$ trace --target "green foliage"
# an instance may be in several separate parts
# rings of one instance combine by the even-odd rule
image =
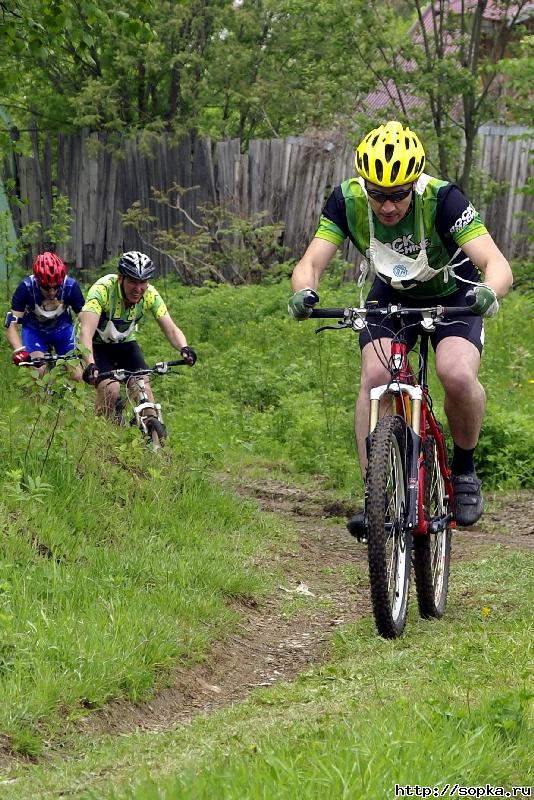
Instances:
[[[55,250],[58,245],[67,241],[70,236],[70,226],[72,218],[69,198],[54,191],[51,212],[51,219],[49,227],[43,229],[40,222],[34,221],[25,225],[19,230],[17,238],[13,240],[9,235],[10,211],[0,212],[0,251],[3,255],[7,269],[7,294],[10,295],[10,279],[19,272],[25,255],[36,250]]]
[[[202,659],[210,643],[236,623],[226,599],[257,596],[276,579],[274,565],[262,573],[257,568],[258,550],[276,546],[286,535],[258,514],[256,507],[221,491],[211,477],[213,472],[255,470],[261,475],[279,470],[304,484],[334,487],[338,497],[362,498],[353,440],[353,405],[358,383],[358,338],[349,332],[314,334],[314,321],[297,324],[285,315],[289,285],[186,287],[169,283],[164,294],[174,317],[200,356],[197,365],[153,384],[169,433],[168,449],[160,457],[147,451],[134,428],[117,428],[92,415],[93,392],[82,383],[67,389],[63,365],[37,381],[25,372],[10,366],[0,387],[1,528],[0,577],[0,728],[13,749],[35,755],[46,738],[60,737],[65,725],[116,697],[143,698],[162,685],[177,661],[188,664]],[[490,401],[477,457],[485,486],[532,486],[531,357],[521,338],[529,302],[517,292],[505,300],[499,317],[488,324],[483,379]],[[447,657],[430,682],[456,686],[465,657],[459,650],[454,603]],[[519,694],[490,710],[494,721],[484,748],[485,759],[499,725],[521,739]],[[148,362],[171,356],[157,326],[146,322],[139,337]],[[338,643],[339,659],[354,651],[362,658],[367,646],[376,658],[376,637],[368,628]],[[355,297],[355,288],[336,279],[320,286],[324,305],[349,304]],[[409,685],[412,638],[393,652],[387,642],[380,654],[392,658]],[[430,625],[424,665],[435,665],[435,632]],[[428,743],[434,747],[446,727],[445,742],[454,742],[444,717]],[[364,668],[352,663],[346,689],[351,695]],[[309,704],[332,682],[326,675],[307,695]],[[508,608],[500,575],[495,596]],[[409,626],[418,642],[424,628]],[[480,645],[481,629],[468,634]],[[520,659],[506,650],[508,665]],[[0,344],[3,359],[8,362],[7,346]]]
[[[282,260],[283,248],[279,243],[283,229],[281,224],[266,224],[266,211],[247,218],[234,212],[229,205],[198,205],[201,221],[194,220],[184,208],[182,198],[189,192],[199,188],[185,189],[175,184],[166,192],[152,190],[155,201],[179,212],[186,225],[193,229],[192,233],[187,230],[182,222],[172,227],[159,228],[155,217],[137,203],[130,207],[122,217],[123,224],[134,228],[142,240],[170,259],[180,279],[187,284],[200,284],[207,280],[236,283],[259,282],[276,262]]]
[[[531,486],[534,473],[534,419],[528,418],[509,407],[499,408],[490,402],[483,425],[477,452],[478,473],[486,485],[526,487]],[[523,381],[522,385],[527,387],[527,381]]]
[[[516,122],[531,127],[534,114],[534,101],[530,88],[534,81],[534,34],[524,35],[516,49],[514,57],[503,59],[500,63],[500,68],[507,77],[509,91],[507,91],[503,100],[508,111]]]
[[[407,0],[402,5],[410,16],[412,25],[409,31],[404,23],[396,24],[397,3],[371,2],[365,15],[365,35],[359,37],[356,46],[363,63],[367,63],[375,76],[375,88],[385,88],[391,101],[376,114],[376,124],[393,117],[403,119],[421,135],[427,149],[430,164],[435,163],[440,176],[455,181],[470,195],[478,127],[486,122],[506,121],[506,107],[519,109],[531,83],[530,76],[532,58],[526,54],[531,36],[520,42],[528,15],[519,13],[528,5],[527,0],[515,5],[509,0],[498,4],[498,13],[513,23],[505,25],[494,19],[489,24],[484,3],[452,8],[452,4],[440,3],[423,7],[415,0]],[[368,109],[353,116],[358,129],[370,130]],[[506,93],[502,91],[503,73],[508,73]],[[531,125],[527,102],[526,117]]]
[[[300,132],[307,127],[332,123],[341,106],[350,102],[358,89],[373,85],[368,72],[359,68],[351,45],[353,36],[360,33],[358,22],[361,0],[351,0],[341,7],[322,0],[254,0],[236,4],[223,0],[176,2],[169,0],[131,0],[119,7],[110,0],[94,3],[88,0],[74,4],[55,0],[29,0],[25,4],[15,1],[12,14],[8,14],[4,67],[0,77],[0,89],[7,109],[22,129],[37,119],[41,129],[64,130],[85,126],[122,135],[125,130],[171,131],[177,135],[194,130],[220,137],[239,137],[245,142],[252,138]],[[329,36],[324,37],[324,20],[328,20]],[[10,78],[16,69],[17,85]]]
[[[74,720],[115,697],[142,698],[163,682],[177,660],[190,664],[201,659],[210,642],[233,624],[234,615],[226,599],[261,594],[263,581],[248,563],[267,529],[254,507],[220,491],[201,473],[202,459],[191,461],[187,448],[180,453],[178,432],[174,430],[176,452],[165,451],[160,458],[146,449],[136,429],[114,427],[92,414],[93,393],[83,384],[69,384],[62,364],[40,379],[12,366],[9,377],[0,387],[0,455],[4,468],[0,481],[2,549],[0,555],[0,731],[11,749],[32,757],[40,751],[44,736],[59,735],[67,717]],[[194,417],[194,408],[182,392],[183,407]]]

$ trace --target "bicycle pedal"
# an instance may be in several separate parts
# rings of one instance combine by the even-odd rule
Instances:
[[[352,519],[347,522],[347,528],[350,534],[362,544],[366,544],[368,540],[367,537],[367,527],[365,523],[365,516],[363,510],[355,514]]]

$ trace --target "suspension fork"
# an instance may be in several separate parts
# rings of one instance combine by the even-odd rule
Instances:
[[[137,426],[146,434],[147,430],[145,420],[148,415],[142,412],[150,410],[155,412],[154,416],[163,424],[163,420],[161,410],[161,404],[150,401],[146,389],[145,381],[144,377],[138,377],[135,381],[135,385],[138,395],[133,411],[134,411]]]

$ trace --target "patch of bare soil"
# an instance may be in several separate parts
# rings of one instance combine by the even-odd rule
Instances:
[[[310,667],[319,665],[326,660],[331,632],[335,627],[371,614],[367,577],[366,549],[348,535],[344,523],[338,519],[350,516],[354,509],[332,499],[320,488],[312,492],[274,481],[256,480],[232,487],[242,496],[256,499],[262,510],[286,517],[300,534],[295,548],[281,554],[279,563],[286,577],[274,596],[253,607],[242,607],[243,618],[238,631],[212,648],[204,664],[177,674],[172,685],[148,703],[138,704],[115,702],[87,718],[86,728],[93,733],[124,733],[135,729],[166,730],[189,721],[197,714],[210,712],[245,698],[257,687],[270,686],[293,678]],[[487,512],[478,525],[455,534],[453,560],[481,559],[497,542],[505,549],[526,550],[534,547],[534,496],[529,492],[486,497]],[[287,613],[287,599],[300,596],[311,600],[294,613]],[[353,567],[350,579],[343,567]]]

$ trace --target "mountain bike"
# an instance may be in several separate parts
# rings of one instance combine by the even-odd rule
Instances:
[[[314,308],[310,317],[339,319],[337,326],[322,326],[317,332],[327,329],[351,329],[358,332],[378,321],[391,325],[391,355],[376,350],[392,379],[386,384],[373,388],[370,393],[369,433],[366,442],[368,461],[365,479],[365,500],[364,513],[369,573],[374,621],[379,633],[386,638],[396,638],[403,632],[406,622],[412,558],[419,611],[422,618],[442,618],[446,608],[450,567],[452,532],[455,528],[453,487],[447,461],[447,449],[444,430],[436,418],[427,382],[429,337],[438,325],[446,325],[445,317],[465,317],[471,312],[465,307],[406,308],[396,304],[381,309],[370,304],[363,308]],[[417,376],[409,362],[405,330],[416,325],[420,331]],[[385,395],[391,398],[391,412],[379,418]]]
[[[166,433],[160,403],[152,402],[149,398],[146,387],[145,377],[151,375],[158,375],[177,374],[170,368],[178,366],[187,365],[187,361],[182,359],[157,363],[152,367],[135,371],[131,371],[121,368],[105,372],[99,372],[96,382],[97,385],[104,380],[118,381],[124,388],[115,404],[115,422],[121,426],[127,424],[125,411],[127,406],[131,406],[132,416],[128,424],[138,427],[144,439],[156,450],[161,449]]]

